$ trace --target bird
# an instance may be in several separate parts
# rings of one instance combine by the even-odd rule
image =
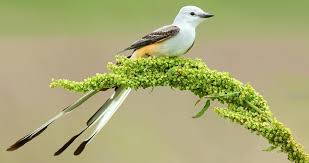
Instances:
[[[196,6],[184,6],[179,11],[172,24],[161,27],[146,35],[134,42],[128,47],[124,49],[117,54],[127,51],[132,51],[128,57],[132,59],[137,58],[168,56],[181,56],[185,54],[193,47],[196,36],[196,30],[197,26],[207,19],[214,16],[214,15],[204,11],[200,8]],[[86,127],[74,136],[57,151],[53,154],[56,156],[59,155],[63,152],[86,130],[96,124],[96,126],[90,136],[83,141],[74,152],[74,155],[80,155],[87,145],[99,132],[111,118],[121,105],[129,94],[131,90],[130,88],[125,88],[120,86],[116,88],[112,95],[95,113],[86,123]],[[72,104],[68,106],[55,116],[35,130],[21,138],[7,149],[7,151],[12,151],[16,150],[24,145],[47,129],[48,126],[61,117],[68,114],[86,101],[91,97],[101,91],[106,91],[107,89],[102,90],[92,90],[86,93],[80,98]]]

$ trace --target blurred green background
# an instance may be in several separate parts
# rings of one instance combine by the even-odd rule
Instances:
[[[72,153],[79,143],[75,143],[61,157],[52,157],[53,153],[84,126],[86,121],[112,92],[100,94],[87,102],[77,111],[55,123],[42,135],[16,152],[9,153],[4,150],[22,136],[38,126],[81,95],[58,89],[49,89],[48,85],[51,78],[64,78],[79,80],[99,72],[106,72],[105,64],[110,61],[114,61],[114,54],[145,34],[163,25],[171,23],[180,8],[185,5],[196,5],[216,16],[198,27],[196,44],[187,57],[203,59],[211,68],[231,72],[234,77],[245,83],[249,82],[266,98],[275,116],[290,128],[298,142],[304,145],[308,152],[309,146],[308,116],[309,94],[309,0],[286,1],[272,0],[249,1],[243,0],[226,0],[184,1],[180,0],[134,1],[72,0],[0,0],[0,71],[1,75],[0,94],[1,108],[0,112],[1,146],[0,157],[2,163],[33,162],[73,162],[77,163],[88,162],[124,162],[145,163],[165,162],[174,163],[201,162],[235,163],[243,162],[257,163],[264,162],[288,162],[285,155],[277,152],[262,152],[268,145],[264,139],[252,134],[241,127],[220,118],[210,110],[205,117],[196,120],[191,118],[202,106],[193,106],[197,98],[188,92],[174,91],[168,88],[157,88],[150,94],[151,90],[141,90],[133,92],[122,107],[104,129],[80,157],[74,157]]]

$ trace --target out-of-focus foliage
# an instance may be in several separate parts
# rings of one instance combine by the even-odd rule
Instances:
[[[163,0],[149,1],[134,0],[126,1],[88,0],[47,0],[43,1],[37,0],[2,0],[0,3],[0,21],[1,19],[0,33],[12,34],[29,33],[61,33],[65,32],[82,33],[94,33],[107,30],[110,31],[116,30],[128,32],[129,31],[136,31],[137,28],[143,27],[152,24],[155,20],[155,24],[170,23],[174,17],[182,6],[186,5],[196,5],[216,15],[215,24],[215,28],[225,31],[231,29],[238,29],[241,31],[253,31],[252,32],[275,29],[276,30],[289,30],[293,28],[304,31],[307,31],[309,20],[307,19],[309,2],[305,0],[289,1],[274,1],[263,0],[257,1],[235,0],[234,1],[224,0],[220,1],[212,0],[203,1],[199,0],[193,0],[188,4],[188,1],[174,0],[167,1]],[[228,29],[226,29],[226,24],[229,24]],[[219,31],[216,35],[220,34]]]

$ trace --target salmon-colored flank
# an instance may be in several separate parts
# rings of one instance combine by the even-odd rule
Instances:
[[[160,44],[158,43],[153,43],[155,44],[148,45],[139,49],[134,52],[134,57],[138,58],[143,57],[151,56],[152,55],[158,51],[158,48]]]

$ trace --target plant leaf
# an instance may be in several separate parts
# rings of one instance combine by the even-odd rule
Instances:
[[[202,98],[198,99],[195,103],[195,106],[199,103],[201,102]]]
[[[194,116],[191,118],[200,118],[208,109],[210,105],[210,100],[207,100],[206,103],[202,109]]]
[[[270,152],[277,148],[276,146],[269,146],[269,147],[263,150],[263,151]]]

